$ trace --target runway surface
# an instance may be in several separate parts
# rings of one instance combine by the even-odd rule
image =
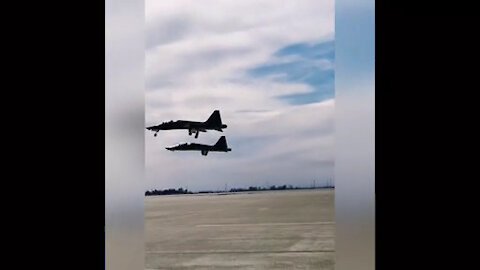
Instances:
[[[334,269],[335,246],[334,241],[335,226],[334,217],[334,191],[331,189],[272,191],[246,193],[192,195],[146,196],[145,215],[145,237],[146,269]]]

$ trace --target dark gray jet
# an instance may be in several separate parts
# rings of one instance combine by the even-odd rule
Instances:
[[[200,132],[205,132],[208,130],[215,130],[223,132],[222,128],[227,128],[227,125],[223,124],[221,120],[220,114],[218,110],[215,110],[208,119],[204,122],[200,122],[181,120],[164,122],[160,125],[152,126],[145,128],[148,130],[155,131],[154,137],[158,135],[156,134],[161,130],[184,129],[188,129],[190,135],[195,132],[195,138],[198,138]]]
[[[170,147],[166,147],[167,150],[174,151],[201,151],[201,154],[205,156],[207,155],[209,151],[216,152],[228,152],[232,150],[231,148],[228,148],[225,136],[222,136],[217,142],[215,145],[208,145],[193,143],[185,143]]]

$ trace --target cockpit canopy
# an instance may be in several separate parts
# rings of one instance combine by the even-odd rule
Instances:
[[[177,144],[172,146],[172,147],[187,146],[190,144],[188,143],[181,143]]]

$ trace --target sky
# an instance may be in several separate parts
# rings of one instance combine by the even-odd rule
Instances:
[[[300,0],[292,1],[270,0],[215,1],[209,0],[183,0],[169,1],[147,0],[145,4],[146,18],[146,45],[145,52],[146,69],[145,126],[156,125],[167,120],[205,121],[215,109],[220,110],[222,121],[229,126],[224,132],[210,131],[203,133],[196,139],[185,130],[160,131],[156,138],[151,131],[145,130],[145,155],[147,184],[146,189],[187,188],[192,191],[259,186],[283,185],[310,186],[314,180],[318,186],[328,179],[332,179],[334,172],[334,63],[335,59],[334,10],[334,0]],[[222,135],[226,135],[227,142],[232,151],[227,153],[210,152],[206,157],[197,152],[169,152],[164,147],[184,142],[214,144]]]

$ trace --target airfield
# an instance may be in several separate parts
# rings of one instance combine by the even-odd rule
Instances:
[[[146,269],[334,269],[335,248],[334,197],[334,189],[316,189],[310,190],[262,191],[255,192],[154,196],[148,196],[145,200],[145,239]]]

